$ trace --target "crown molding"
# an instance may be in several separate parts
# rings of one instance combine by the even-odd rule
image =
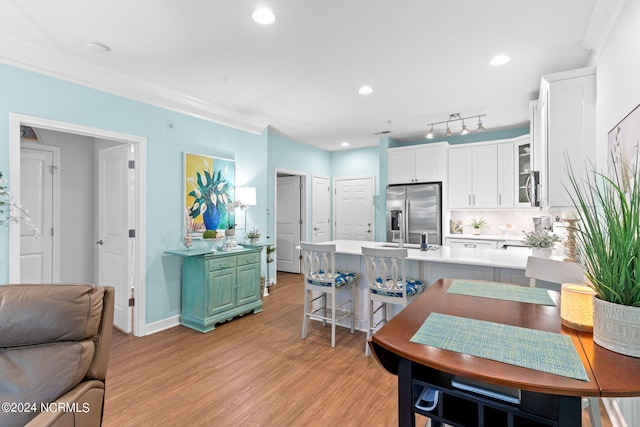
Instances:
[[[597,0],[595,5],[583,39],[583,46],[593,51],[592,58],[597,59],[605,45],[621,10],[625,0]]]
[[[105,69],[90,62],[71,57],[54,56],[36,46],[30,45],[22,41],[0,36],[0,62],[13,66],[80,85],[198,118],[259,135],[269,126],[270,122],[261,117],[244,114],[217,106],[199,98],[181,93],[147,82],[134,79],[128,76]]]

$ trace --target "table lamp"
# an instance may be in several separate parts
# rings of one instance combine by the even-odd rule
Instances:
[[[565,283],[561,285],[561,321],[563,325],[576,330],[591,332],[593,331],[593,297],[596,293],[589,286],[573,283]]]
[[[242,203],[243,207],[244,215],[243,219],[244,223],[243,225],[246,230],[246,209],[250,206],[256,206],[257,202],[256,195],[256,187],[239,187],[235,189],[236,200]]]

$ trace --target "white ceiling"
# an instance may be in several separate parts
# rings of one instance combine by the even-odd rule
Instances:
[[[526,1],[502,0],[328,0],[55,0],[4,0],[0,2],[0,61],[256,132],[268,126],[293,140],[330,150],[340,150],[341,141],[349,141],[352,148],[378,145],[377,132],[389,130],[392,138],[405,141],[422,139],[429,122],[446,120],[451,112],[466,115],[487,114],[483,121],[488,130],[527,126],[529,101],[537,98],[541,75],[587,66],[591,52],[582,43],[594,24],[589,22],[599,0],[548,0]],[[258,5],[268,5],[278,17],[272,26],[261,26],[251,21],[251,14]],[[85,47],[88,41],[102,42],[113,49],[107,54],[95,54]],[[507,53],[512,59],[506,66],[492,67],[487,63],[497,53]],[[366,97],[356,92],[362,84],[372,85],[374,92]]]

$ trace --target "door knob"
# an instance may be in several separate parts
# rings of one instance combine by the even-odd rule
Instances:
[[[101,245],[103,245],[103,240],[102,239],[98,241],[97,240],[96,244]]]

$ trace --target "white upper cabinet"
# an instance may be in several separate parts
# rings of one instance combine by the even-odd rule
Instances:
[[[514,142],[506,142],[497,144],[497,171],[498,175],[497,182],[497,207],[508,208],[513,207],[516,195],[515,186],[516,182],[514,178],[515,176],[514,147]]]
[[[497,208],[498,196],[498,168],[497,143],[468,147],[457,147],[449,149],[449,208]]]
[[[541,147],[544,156],[541,167],[542,201],[544,206],[560,207],[572,205],[566,188],[572,188],[567,171],[567,157],[575,175],[579,180],[586,176],[588,169],[595,164],[595,126],[596,76],[595,68],[584,68],[565,72],[543,76],[537,110],[540,128],[539,139],[535,144]]]
[[[530,171],[537,170],[534,165],[531,139],[529,135],[525,135],[514,140],[515,168],[516,184],[515,203],[518,206],[531,206],[531,202],[527,187],[529,184]]]
[[[446,167],[447,143],[436,143],[419,146],[394,148],[388,149],[388,184],[404,184],[445,181],[446,176]]]

